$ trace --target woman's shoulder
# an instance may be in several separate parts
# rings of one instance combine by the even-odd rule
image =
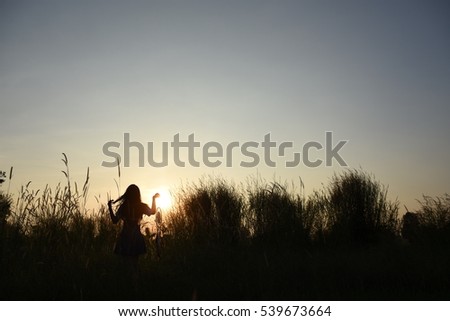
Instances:
[[[148,204],[141,202],[140,204],[140,208],[139,208],[141,213],[146,214],[147,214],[151,212],[151,210]]]
[[[124,218],[124,219],[130,216],[130,210],[135,213],[139,215],[151,213],[151,210],[147,203],[143,203],[141,202],[130,207],[126,204],[122,204],[119,208],[118,213],[119,217]]]

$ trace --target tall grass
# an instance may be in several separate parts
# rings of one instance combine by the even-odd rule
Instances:
[[[289,190],[287,184],[282,184],[277,182],[261,184],[257,183],[248,187],[248,202],[247,206],[248,212],[248,219],[253,238],[266,242],[271,242],[275,244],[280,244],[288,242],[299,243],[303,243],[309,239],[311,231],[311,222],[306,218],[305,202],[304,197]]]
[[[178,239],[200,243],[234,244],[240,241],[246,233],[243,223],[243,219],[244,199],[235,186],[226,182],[222,179],[218,178],[210,181],[201,180],[200,182],[181,187],[175,195],[175,206],[169,214],[169,228],[172,234]]]
[[[422,200],[417,201],[420,205],[419,209],[415,215],[417,216],[418,226],[415,226],[415,238],[414,240],[416,244],[430,244],[434,246],[445,247],[450,247],[450,194],[445,194],[442,196],[433,197],[424,195]]]
[[[329,229],[328,233],[331,241],[336,242],[362,244],[376,242],[385,237],[389,237],[394,238],[399,232],[399,226],[400,222],[398,217],[399,201],[389,201],[387,197],[387,188],[377,181],[370,175],[360,170],[350,170],[333,177],[324,194],[325,209],[329,223]]]
[[[388,200],[386,188],[365,172],[352,170],[334,176],[328,185],[308,196],[292,185],[251,179],[244,185],[238,185],[217,177],[204,178],[173,191],[175,205],[165,216],[165,240],[161,259],[156,260],[154,241],[147,237],[148,252],[141,260],[141,284],[138,299],[266,299],[304,299],[413,298],[448,297],[449,282],[443,277],[450,264],[436,247],[427,247],[425,252],[396,247],[396,242],[381,244],[381,240],[399,239],[398,202]],[[85,210],[89,187],[89,169],[82,186],[71,181],[68,158],[63,154],[63,171],[65,182],[53,188],[47,186],[41,191],[33,191],[30,182],[21,188],[14,203],[8,195],[0,193],[1,243],[0,299],[81,299],[126,300],[137,297],[123,279],[120,262],[112,252],[116,236],[120,227],[111,223],[105,204],[100,203],[97,209]],[[441,198],[425,198],[420,211],[420,224],[437,238],[433,242],[445,240],[449,222],[449,196]],[[352,246],[371,243],[370,249]],[[343,244],[337,250],[333,244]]]
[[[11,213],[11,208],[12,200],[10,195],[0,192],[0,224],[5,225],[7,220]]]
[[[12,224],[18,226],[24,234],[31,234],[37,230],[42,229],[48,233],[57,233],[61,230],[65,230],[75,223],[87,213],[86,206],[86,201],[88,196],[89,182],[89,167],[87,170],[86,179],[80,191],[77,183],[72,183],[70,177],[69,166],[67,157],[63,152],[63,157],[62,161],[65,166],[65,170],[61,170],[66,179],[65,185],[58,184],[53,191],[47,184],[43,190],[35,190],[31,189],[31,181],[24,186],[22,186],[17,198],[13,213],[11,216]]]
[[[263,182],[257,179],[250,180],[246,187],[236,185],[219,178],[212,178],[208,180],[204,179],[197,183],[181,187],[175,195],[175,207],[169,215],[170,219],[169,227],[173,236],[178,239],[188,240],[197,243],[213,243],[229,245],[247,242],[251,240],[272,243],[304,243],[309,241],[314,223],[313,211],[307,211],[304,198],[288,188],[287,184]]]
[[[107,221],[106,208],[103,204],[97,211],[90,212],[86,208],[89,185],[89,168],[81,190],[76,182],[72,182],[70,176],[68,158],[63,154],[65,184],[59,184],[53,189],[48,185],[42,190],[33,190],[30,182],[21,187],[16,200],[3,222],[7,223],[2,228],[2,257],[9,263],[3,266],[6,270],[4,275],[9,275],[4,281],[6,286],[15,279],[14,287],[10,287],[7,291],[24,291],[25,297],[34,298],[35,291],[25,290],[37,286],[44,298],[55,299],[61,296],[70,296],[78,299],[83,298],[83,290],[90,267],[90,263],[94,257],[102,257],[106,253],[110,251],[116,231],[115,227]],[[67,276],[71,281],[66,284],[61,281]],[[5,217],[3,210],[1,217]],[[6,295],[0,292],[0,296]],[[72,273],[74,278],[69,277]],[[13,203],[8,199],[9,204]]]

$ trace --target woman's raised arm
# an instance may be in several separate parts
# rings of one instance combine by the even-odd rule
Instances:
[[[156,197],[157,199],[160,195],[161,194],[157,193],[153,195],[152,200],[151,214],[155,214],[157,210],[156,205]]]
[[[114,224],[116,224],[119,220],[119,219],[118,215],[115,215],[113,210],[112,208],[113,200],[109,200],[108,203],[108,208],[111,219]]]

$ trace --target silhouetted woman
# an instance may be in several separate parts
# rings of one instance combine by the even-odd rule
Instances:
[[[140,231],[140,223],[144,214],[149,216],[156,213],[156,200],[159,196],[159,192],[155,194],[152,199],[152,205],[151,209],[147,204],[141,202],[141,195],[138,186],[133,184],[128,187],[123,195],[115,201],[112,200],[108,201],[108,207],[110,216],[114,224],[118,223],[121,219],[123,222],[123,226],[115,245],[114,252],[119,255],[123,256],[131,264],[133,280],[136,284],[138,275],[138,257],[146,252],[146,247],[144,238]],[[120,202],[120,206],[115,214],[113,210],[112,204]]]

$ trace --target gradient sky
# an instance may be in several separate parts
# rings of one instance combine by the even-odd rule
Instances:
[[[14,176],[10,186],[13,193],[30,180],[34,189],[64,181],[61,153],[65,152],[69,158],[72,178],[82,184],[87,166],[91,173],[90,201],[100,194],[104,200],[108,191],[115,193],[116,169],[101,167],[102,161],[110,161],[101,150],[107,141],[123,142],[123,133],[130,133],[131,139],[142,143],[155,142],[155,150],[160,152],[161,142],[171,141],[177,132],[184,141],[191,132],[201,144],[215,140],[225,145],[230,142],[262,141],[265,134],[270,133],[274,142],[291,141],[299,152],[304,143],[314,140],[324,144],[326,131],[333,131],[335,140],[349,140],[340,153],[351,168],[363,168],[389,187],[389,196],[414,209],[423,194],[435,196],[450,192],[450,126],[450,6],[447,1],[125,1],[5,1],[0,2],[0,169],[6,171],[14,165]],[[138,167],[135,155],[130,167],[122,170],[122,187],[135,182],[148,194],[150,189],[166,186],[172,188],[205,175],[218,175],[236,182],[244,182],[249,176],[258,174],[269,180],[274,178],[296,182],[302,177],[308,193],[327,183],[333,174],[345,170],[336,163],[332,166],[284,168],[282,158],[273,158],[280,164],[274,169],[262,164],[256,168],[226,167],[178,167],[173,164],[164,168]]]

